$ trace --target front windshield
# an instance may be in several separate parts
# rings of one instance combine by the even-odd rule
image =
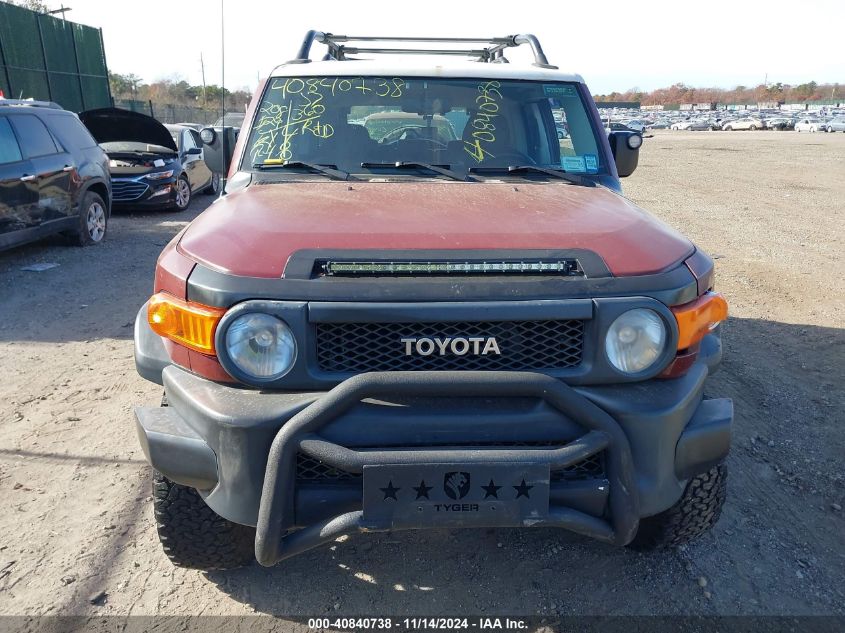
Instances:
[[[575,83],[476,79],[349,77],[271,78],[260,104],[245,152],[243,168],[261,168],[288,163],[328,164],[351,174],[377,175],[396,167],[396,163],[421,163],[446,167],[461,173],[508,171],[507,167],[532,165],[584,174],[605,173],[601,150],[580,93]]]

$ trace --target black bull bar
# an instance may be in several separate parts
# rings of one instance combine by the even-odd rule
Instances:
[[[270,450],[264,479],[256,532],[255,553],[260,564],[268,566],[355,531],[374,531],[363,523],[362,510],[347,512],[286,535],[295,522],[295,485],[297,453],[302,452],[331,466],[356,474],[362,473],[365,465],[458,463],[477,464],[504,463],[547,464],[551,470],[561,470],[604,450],[606,455],[606,472],[609,485],[609,519],[605,520],[567,507],[550,505],[548,516],[532,523],[530,527],[559,527],[615,545],[627,545],[636,534],[639,518],[639,503],[630,445],[621,427],[608,413],[561,381],[542,374],[530,372],[439,372],[379,372],[362,374],[345,381],[291,418],[276,435]],[[364,398],[397,397],[532,397],[541,399],[584,428],[586,433],[562,447],[547,449],[449,449],[421,448],[356,451],[325,440],[319,434],[320,429],[342,415]]]

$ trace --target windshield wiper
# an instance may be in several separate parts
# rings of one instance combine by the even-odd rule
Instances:
[[[423,168],[459,181],[467,181],[468,177],[450,169],[450,165],[443,164],[437,165],[422,162],[410,161],[398,161],[391,163],[383,163],[367,162],[361,163],[361,167],[366,169],[375,168],[395,168],[399,169],[416,168]]]
[[[337,169],[337,165],[320,164],[301,161],[287,161],[280,163],[257,163],[252,167],[263,171],[279,169],[305,169],[326,175],[337,180],[349,180],[350,173]]]
[[[561,169],[550,168],[533,165],[513,165],[506,167],[503,166],[499,167],[494,166],[486,167],[471,167],[468,171],[472,173],[497,173],[506,172],[510,173],[527,172],[533,172],[542,173],[547,175],[565,180],[573,184],[589,187],[594,187],[595,183],[577,174],[573,174]]]

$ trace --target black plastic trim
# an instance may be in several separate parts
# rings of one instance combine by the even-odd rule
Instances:
[[[329,389],[355,376],[355,372],[328,372],[318,368],[315,322],[360,322],[364,323],[397,322],[455,321],[572,319],[579,318],[584,321],[582,361],[577,366],[536,372],[564,380],[571,385],[624,383],[645,380],[656,376],[675,356],[678,336],[676,319],[664,304],[650,297],[629,297],[604,297],[591,300],[525,301],[504,302],[492,306],[487,302],[399,303],[354,303],[338,306],[333,304],[258,300],[239,303],[224,316],[217,328],[215,342],[221,364],[232,377],[248,385],[274,389]],[[298,347],[295,363],[284,376],[275,380],[257,380],[242,373],[226,355],[225,338],[228,326],[235,317],[252,312],[271,314],[283,320],[291,328]],[[649,368],[636,374],[625,374],[611,365],[605,354],[604,337],[612,322],[623,313],[634,308],[653,309],[663,320],[667,335],[666,345],[659,359]],[[500,313],[492,317],[490,309],[500,309]]]
[[[726,399],[710,399],[702,402],[681,436],[676,447],[675,462],[676,475],[680,479],[687,479],[706,471],[722,461],[729,450],[731,439],[731,424],[734,416],[732,400]]]
[[[575,259],[586,277],[592,278],[612,276],[604,260],[594,252],[584,249],[551,250],[547,249],[515,250],[387,250],[335,249],[305,249],[294,252],[289,258],[284,270],[284,279],[312,279],[316,264],[327,261],[338,262],[379,262],[402,261],[427,262],[452,261],[482,262],[487,261],[549,261]],[[447,277],[451,279],[470,277],[470,275],[460,275],[454,274]],[[366,277],[372,280],[373,274]]]
[[[219,465],[219,481],[212,491],[202,494],[207,504],[219,515],[243,525],[256,525],[261,490],[269,449],[275,435],[294,415],[322,397],[326,392],[283,391],[250,389],[212,382],[171,364],[162,374],[170,412],[175,412],[216,454]],[[584,434],[580,425],[546,403],[531,398],[459,397],[443,398],[384,398],[360,402],[320,430],[322,438],[348,448],[387,447],[425,447],[435,443],[456,445],[539,442],[563,445]],[[683,472],[693,472],[700,454],[713,459],[712,450],[696,451],[697,442],[715,445],[697,432],[687,438],[685,452],[690,458],[676,458],[676,445],[691,419],[725,437],[713,416],[724,409],[701,408],[705,381],[720,356],[717,335],[706,335],[698,359],[686,375],[672,380],[655,380],[624,385],[582,386],[574,389],[609,413],[622,427],[629,440],[636,467],[640,502],[640,516],[651,516],[667,509],[679,499],[687,482],[678,479],[676,468]],[[321,507],[333,514],[361,508],[334,504],[328,486],[322,486]],[[311,512],[296,517],[299,528],[330,515]],[[158,434],[149,441],[169,441],[169,436]]]
[[[149,463],[154,464],[156,469],[174,482],[201,490],[210,490],[218,484],[218,464],[216,455],[201,436],[197,433],[176,413],[168,407],[157,408],[135,408],[136,428],[143,451]]]
[[[507,277],[419,277],[407,278],[385,277],[349,278],[341,277],[324,277],[316,279],[262,278],[231,275],[197,263],[188,280],[187,299],[206,305],[228,308],[244,300],[256,299],[302,301],[394,302],[447,301],[503,301],[588,298],[599,296],[648,296],[668,305],[679,305],[696,299],[698,295],[696,279],[682,261],[671,269],[648,275],[621,277]],[[460,258],[472,256],[455,252],[453,257]]]
[[[309,320],[314,323],[344,323],[367,322],[391,323],[435,321],[440,322],[480,321],[507,321],[557,319],[577,319],[584,320],[593,318],[593,302],[588,299],[572,300],[550,300],[471,303],[467,302],[407,303],[360,303],[338,302],[313,302],[308,305]]]

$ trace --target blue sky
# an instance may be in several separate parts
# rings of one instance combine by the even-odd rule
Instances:
[[[805,0],[801,3],[783,2],[706,3],[700,0],[686,1],[521,2],[486,1],[479,3],[434,0],[341,2],[330,0],[303,3],[263,0],[224,0],[226,20],[226,83],[229,88],[255,87],[258,75],[265,76],[275,65],[292,57],[308,28],[353,35],[458,36],[498,36],[528,31],[538,36],[552,64],[583,75],[594,94],[637,87],[646,91],[681,81],[689,85],[726,87],[756,85],[764,81],[789,83],[845,81],[845,50],[841,31],[845,20],[845,3],[841,0]],[[208,83],[220,83],[220,0],[145,0],[142,11],[131,10],[129,4],[112,0],[63,0],[74,9],[66,15],[71,20],[103,28],[108,65],[113,72],[136,73],[147,81],[174,76],[196,84],[201,83],[200,56],[202,52]],[[531,61],[527,53],[515,51],[509,56],[515,61]],[[50,7],[59,7],[59,1],[47,0]]]

